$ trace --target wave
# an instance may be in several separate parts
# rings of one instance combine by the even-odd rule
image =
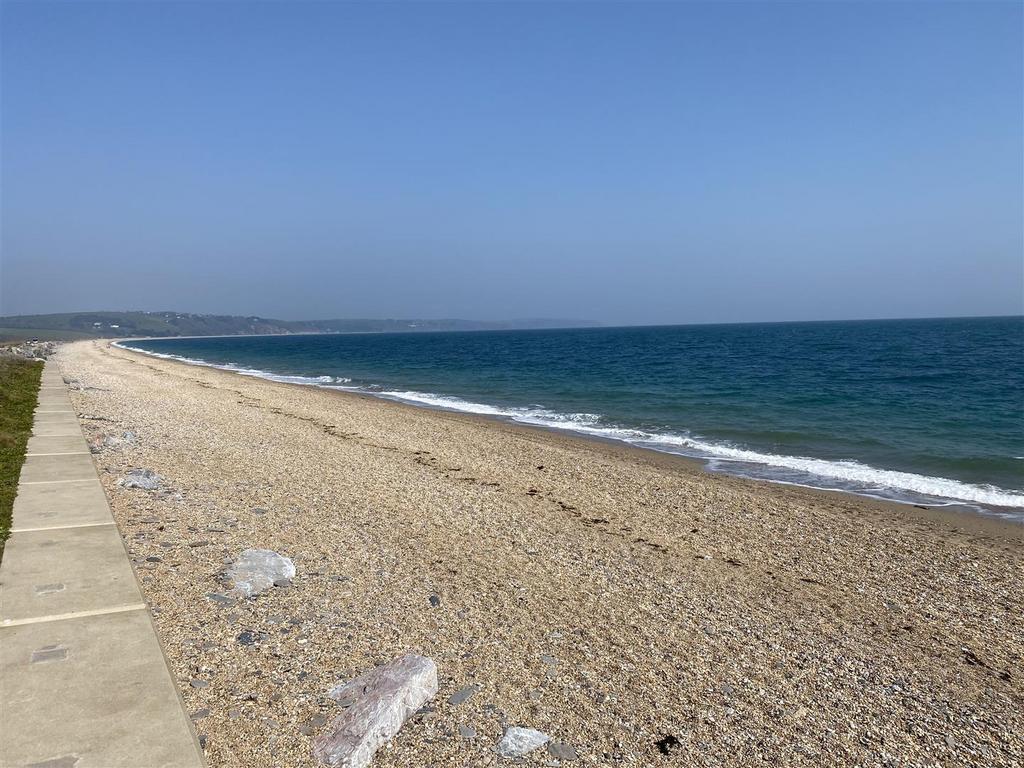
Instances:
[[[233,364],[223,364],[210,362],[199,358],[191,358],[170,354],[155,352],[141,348],[130,346],[122,342],[113,342],[113,346],[159,358],[174,360],[179,362],[233,372],[238,374],[271,380],[284,383],[290,383],[311,386],[327,386],[351,383],[351,379],[342,377],[289,375],[277,374],[259,369],[250,368]]]
[[[489,405],[447,395],[353,385],[351,379],[340,377],[283,375],[235,365],[211,363],[203,360],[160,353],[115,342],[116,346],[150,355],[276,381],[358,392],[421,406],[506,419],[520,423],[573,432],[706,461],[709,469],[759,479],[826,490],[835,490],[906,503],[968,506],[983,512],[992,507],[1011,510],[1024,509],[1024,493],[985,484],[971,484],[953,479],[878,468],[851,459],[838,461],[757,451],[691,434],[658,433],[603,423],[601,415],[592,413],[562,413],[536,405],[518,407]],[[1014,512],[1006,516],[1024,519]]]

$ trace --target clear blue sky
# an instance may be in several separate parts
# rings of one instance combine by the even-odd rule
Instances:
[[[1021,313],[1024,309],[1023,6],[1019,3],[589,3],[3,2],[1,314],[100,309],[168,309],[299,318],[359,317],[584,318],[612,324]]]

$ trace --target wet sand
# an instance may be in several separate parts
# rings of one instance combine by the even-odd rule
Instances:
[[[97,440],[97,465],[178,682],[213,766],[314,765],[309,745],[340,710],[325,694],[334,683],[411,650],[435,659],[442,686],[432,708],[408,723],[375,766],[469,766],[502,764],[493,747],[510,724],[537,728],[565,747],[555,755],[542,747],[524,760],[534,764],[667,765],[1016,765],[1024,761],[1021,666],[1024,655],[1024,527],[980,516],[930,510],[711,474],[686,459],[466,415],[432,411],[352,394],[279,383],[154,358],[91,341],[64,346],[57,357],[88,435]],[[292,584],[246,601],[225,600],[221,572],[247,547],[271,548],[293,558],[298,572]],[[116,481],[133,466],[155,470],[166,479],[159,492],[121,488]],[[480,688],[460,705],[448,698],[469,685]]]

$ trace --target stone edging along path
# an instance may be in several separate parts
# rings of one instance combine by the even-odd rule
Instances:
[[[205,760],[168,667],[63,380],[53,361],[44,367],[38,405],[14,504],[12,529],[0,568],[0,766],[40,768],[202,768]]]

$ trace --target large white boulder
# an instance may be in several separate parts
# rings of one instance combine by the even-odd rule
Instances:
[[[430,658],[409,654],[373,669],[346,683],[340,684],[329,692],[329,696],[348,708],[334,720],[329,729],[314,740],[313,751],[315,756],[328,765],[343,768],[364,768],[369,765],[378,748],[392,739],[410,717],[436,695],[438,688],[436,664]]]

